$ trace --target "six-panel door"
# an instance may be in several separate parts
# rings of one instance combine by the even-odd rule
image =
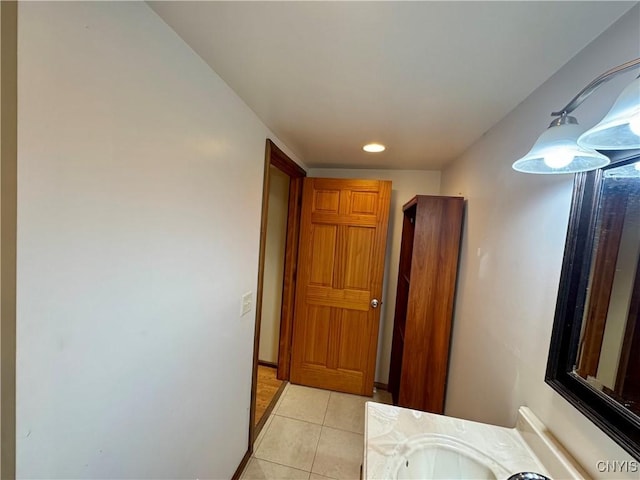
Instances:
[[[291,370],[291,382],[361,395],[371,395],[373,389],[380,309],[372,307],[371,302],[381,298],[391,187],[390,181],[305,178],[304,185],[293,335]]]

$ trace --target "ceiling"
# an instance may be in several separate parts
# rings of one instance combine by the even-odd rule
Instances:
[[[633,6],[633,2],[328,2],[204,2],[148,2],[172,29],[221,76],[258,116],[309,167],[387,168],[392,169],[439,169],[458,156],[576,54]],[[374,141],[384,143],[388,150],[379,154],[364,153],[361,145]]]

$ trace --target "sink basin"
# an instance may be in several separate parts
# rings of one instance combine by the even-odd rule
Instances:
[[[453,438],[443,435],[427,435],[408,439],[401,449],[402,453],[398,452],[395,478],[399,480],[410,479],[440,479],[444,480],[457,479],[495,480],[508,477],[508,471],[501,465],[483,453],[471,446]]]
[[[418,479],[504,480],[517,472],[539,472],[547,477],[580,480],[589,478],[574,460],[563,452],[545,427],[527,407],[519,407],[516,428],[508,428],[367,401],[365,423],[365,444],[362,478],[367,480]]]

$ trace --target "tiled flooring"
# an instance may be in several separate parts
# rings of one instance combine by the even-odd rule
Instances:
[[[341,480],[354,480],[359,478],[363,455],[364,405],[366,401],[376,401],[390,403],[390,395],[386,392],[381,391],[375,394],[374,399],[289,384],[286,388],[256,441],[254,447],[254,453],[247,465],[241,478],[247,480],[269,479],[316,480],[332,479]]]

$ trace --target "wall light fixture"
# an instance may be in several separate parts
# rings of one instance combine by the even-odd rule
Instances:
[[[609,158],[596,150],[623,150],[640,148],[640,76],[624,89],[606,116],[595,126],[583,133],[575,117],[569,115],[579,106],[602,84],[621,73],[640,67],[640,57],[616,67],[600,75],[579,92],[564,108],[551,114],[555,118],[546,131],[542,133],[529,152],[513,164],[512,168],[522,173],[549,174],[576,173],[601,168],[610,162]]]

